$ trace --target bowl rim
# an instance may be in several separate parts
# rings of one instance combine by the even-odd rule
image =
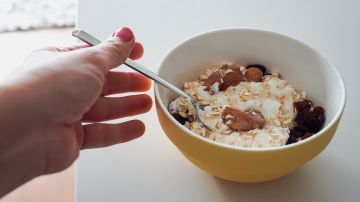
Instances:
[[[167,109],[160,97],[159,84],[155,83],[154,84],[155,97],[161,109],[170,120],[179,128],[185,133],[199,140],[212,145],[224,148],[238,151],[257,152],[278,151],[298,147],[319,137],[329,130],[340,118],[344,110],[346,102],[346,87],[342,76],[333,63],[322,54],[316,50],[306,43],[289,36],[273,31],[255,28],[237,27],[230,28],[215,29],[199,33],[189,37],[179,42],[172,47],[166,54],[162,59],[158,69],[156,73],[159,73],[165,61],[169,56],[171,54],[183,45],[189,41],[208,35],[220,32],[235,31],[244,31],[261,32],[267,34],[275,35],[294,42],[300,45],[304,46],[315,53],[319,57],[328,64],[329,68],[333,69],[341,84],[341,88],[342,94],[340,107],[337,111],[335,115],[329,123],[318,132],[312,136],[306,139],[292,144],[272,147],[258,148],[253,148],[241,147],[218,142],[211,140],[196,133],[190,130],[183,125],[180,124],[170,113]]]

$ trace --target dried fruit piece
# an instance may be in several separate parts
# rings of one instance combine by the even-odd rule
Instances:
[[[301,125],[297,125],[292,129],[295,130],[296,130],[303,133],[306,132],[307,132],[310,130],[306,127]]]
[[[185,125],[186,121],[190,121],[189,120],[188,118],[184,118],[184,117],[177,113],[173,113],[175,114],[171,114],[180,124]]]
[[[285,144],[291,144],[301,140],[303,140],[312,136],[314,133],[307,131],[309,130],[305,127],[300,125],[296,125],[292,130],[291,128],[289,136],[287,143]]]
[[[289,136],[295,138],[295,139],[300,137],[303,136],[304,132],[298,130],[294,128],[290,130],[290,132]]]
[[[287,139],[286,145],[292,144],[297,142],[297,138],[290,136],[289,135],[288,141]]]
[[[297,111],[297,112],[301,112],[305,110],[310,110],[313,106],[313,105],[312,101],[308,100],[304,100],[300,101],[294,102],[294,106]]]
[[[256,128],[257,125],[256,124],[255,120],[248,114],[238,109],[233,108],[229,107],[227,107],[223,110],[222,115],[224,122],[226,124],[233,130],[248,131]]]
[[[304,136],[301,136],[301,140],[307,139],[308,138],[312,136],[314,134],[310,132],[307,132],[302,135]]]
[[[323,108],[319,106],[313,107],[313,103],[309,100],[302,100],[304,101],[299,101],[294,103],[294,106],[297,112],[295,119],[295,121],[297,124],[297,129],[301,128],[301,131],[305,132],[309,132],[316,133],[321,129],[325,122],[325,113]]]
[[[215,71],[217,72],[213,72],[208,78],[204,80],[204,84],[203,84],[206,88],[204,89],[208,91],[210,90],[212,85],[217,82],[218,84],[219,82],[219,86],[222,82],[221,83],[222,79],[222,73],[221,75],[220,71]]]
[[[246,77],[248,81],[253,82],[258,82],[262,81],[263,74],[262,70],[256,67],[251,67],[247,69],[245,73],[245,77]]]
[[[254,120],[256,124],[256,127],[259,128],[263,128],[265,126],[266,120],[262,114],[261,113],[261,112],[254,110],[250,110],[248,113]]]
[[[240,70],[238,71],[233,71],[229,72],[225,75],[223,79],[223,83],[221,84],[220,89],[221,91],[225,91],[228,87],[233,86],[235,86],[239,84],[243,79],[243,75],[241,71]]]
[[[324,110],[322,107],[318,106],[316,106],[310,112],[305,120],[303,125],[308,128],[309,128],[310,131],[314,133],[318,132],[324,124],[325,120]]]

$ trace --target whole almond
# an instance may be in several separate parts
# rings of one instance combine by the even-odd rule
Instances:
[[[204,80],[204,84],[202,84],[206,87],[205,90],[208,91],[210,90],[212,85],[216,82],[218,82],[220,86],[222,79],[222,74],[218,71],[214,72],[208,77],[208,78]]]
[[[225,124],[226,124],[233,130],[248,131],[256,128],[257,126],[255,120],[248,114],[238,109],[229,107],[227,107],[223,110],[222,115],[222,119],[223,119]]]
[[[262,114],[261,113],[261,112],[255,110],[251,110],[247,112],[254,120],[256,124],[257,128],[263,128],[265,126],[266,120]]]
[[[246,66],[246,69],[254,67],[260,69],[264,75],[268,73],[267,70],[267,69],[264,65],[258,64],[250,64]]]
[[[228,72],[224,77],[223,79],[223,83],[221,84],[220,89],[221,91],[225,91],[228,87],[233,86],[235,86],[239,84],[243,79],[243,75],[239,68],[239,71],[235,70],[235,71]]]
[[[245,73],[245,77],[246,77],[248,81],[253,82],[258,82],[262,81],[263,73],[259,68],[255,67],[251,67],[247,69]]]

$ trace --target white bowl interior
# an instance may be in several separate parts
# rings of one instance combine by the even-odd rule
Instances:
[[[185,81],[190,81],[194,79],[208,68],[210,64],[218,64],[224,62],[228,62],[241,65],[254,64],[261,64],[266,66],[270,72],[277,72],[293,86],[299,91],[305,91],[311,100],[317,105],[323,106],[325,110],[326,120],[326,125],[329,123],[342,111],[345,100],[345,91],[343,82],[341,76],[331,63],[307,45],[288,37],[275,33],[264,31],[248,29],[228,29],[201,34],[183,42],[171,51],[164,59],[159,69],[159,75],[181,88]],[[161,86],[157,86],[160,99],[160,104],[166,107],[170,101],[177,96],[173,93]]]

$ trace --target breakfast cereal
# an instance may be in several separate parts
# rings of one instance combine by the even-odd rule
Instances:
[[[313,105],[304,92],[300,92],[296,90],[289,84],[287,80],[282,79],[277,73],[269,73],[266,68],[262,65],[255,64],[246,66],[241,66],[233,64],[221,64],[210,67],[195,80],[184,83],[184,91],[196,99],[203,107],[199,111],[199,116],[206,126],[196,119],[195,114],[195,110],[190,102],[186,98],[178,97],[169,103],[168,107],[171,114],[182,124],[192,131],[200,135],[215,141],[231,145],[242,147],[271,147],[284,145],[293,143],[309,137],[320,130],[323,125],[325,120],[324,111],[322,107]]]

